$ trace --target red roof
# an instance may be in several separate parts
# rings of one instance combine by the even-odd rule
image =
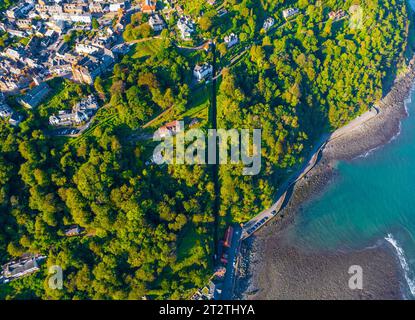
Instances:
[[[144,2],[141,6],[141,8],[142,12],[146,13],[148,12],[152,12],[156,10],[156,2],[151,1],[147,0],[148,1],[144,1]]]

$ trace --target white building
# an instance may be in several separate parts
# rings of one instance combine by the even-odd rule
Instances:
[[[270,17],[266,19],[263,25],[263,29],[266,31],[268,31],[273,25],[274,27],[275,21],[275,19],[271,17]]]
[[[155,14],[149,18],[149,24],[154,31],[158,32],[163,30],[165,25],[163,19],[159,16],[161,15]]]
[[[299,9],[297,8],[288,8],[290,9],[283,10],[283,16],[285,19],[289,19],[288,18],[293,16],[299,13]]]
[[[12,261],[4,265],[3,265],[1,274],[0,279],[2,279],[5,284],[10,281],[27,275],[35,272],[39,270],[39,263],[47,257],[45,256],[41,256],[37,255],[37,256],[26,257],[22,258],[17,261]]]
[[[118,10],[123,9],[125,9],[126,6],[125,1],[122,1],[118,2],[110,3],[109,7],[109,11],[112,12],[118,12]]]
[[[63,13],[59,14],[55,14],[51,17],[55,20],[58,21],[65,21],[77,23],[91,24],[92,22],[92,16],[89,14],[76,14]]]
[[[49,118],[49,123],[54,126],[66,126],[77,125],[81,124],[81,123],[89,120],[88,114],[87,116],[86,113],[78,111],[78,112],[59,111],[59,115],[54,115]]]
[[[5,118],[9,117],[11,116],[13,112],[11,108],[6,104],[1,102],[0,105],[0,117]]]
[[[192,20],[191,19],[191,18],[185,16],[181,16],[177,23],[177,26],[181,33],[181,38],[184,40],[191,40],[191,36],[194,31],[194,25]]]
[[[0,103],[0,118],[9,118],[9,123],[12,125],[17,125],[21,122],[21,118],[22,119],[20,115],[14,112],[14,110],[5,103],[1,102]]]
[[[91,116],[95,114],[99,107],[95,95],[91,95],[83,99],[78,103],[73,106],[72,110],[65,110],[59,111],[58,115],[53,115],[49,117],[49,123],[53,126],[73,126],[79,125],[89,120]]]
[[[229,48],[237,44],[238,42],[238,36],[233,33],[232,32],[229,36],[225,36],[224,41],[227,45],[228,49]]]
[[[84,43],[77,43],[75,47],[75,51],[79,54],[92,54],[99,51],[101,49],[98,47],[94,46],[90,44]]]
[[[74,105],[73,110],[76,111],[86,112],[90,114],[93,113],[95,113],[98,109],[99,107],[98,102],[95,96],[93,95],[89,95],[88,97],[83,99],[78,103]]]
[[[201,65],[196,65],[194,69],[194,75],[195,77],[199,82],[203,80],[209,76],[212,75],[213,71],[213,66],[207,63],[205,63]]]

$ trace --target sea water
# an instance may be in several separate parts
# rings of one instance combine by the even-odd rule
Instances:
[[[352,161],[338,163],[337,168],[338,174],[333,182],[329,184],[323,194],[307,203],[301,212],[297,215],[296,220],[287,232],[289,240],[307,249],[318,250],[350,250],[366,248],[387,241],[398,257],[411,293],[415,297],[415,90],[406,102],[406,106],[409,116],[402,121],[399,134],[388,143],[380,148],[364,154]]]

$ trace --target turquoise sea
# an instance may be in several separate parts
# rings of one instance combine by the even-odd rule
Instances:
[[[308,203],[296,219],[295,223],[287,232],[290,240],[305,248],[315,250],[339,250],[360,249],[378,244],[381,241],[388,241],[395,251],[398,257],[413,298],[415,298],[415,91],[413,90],[406,104],[409,117],[402,121],[400,132],[390,143],[348,162],[341,162],[337,164],[338,174],[332,183],[328,185],[322,195]]]

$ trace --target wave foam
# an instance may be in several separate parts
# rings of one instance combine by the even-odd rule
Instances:
[[[397,253],[399,261],[401,266],[404,271],[404,276],[410,290],[411,294],[415,297],[415,282],[410,276],[410,268],[406,260],[405,255],[403,250],[399,245],[397,241],[395,240],[391,234],[388,234],[385,238],[385,240],[389,242],[395,249]]]

